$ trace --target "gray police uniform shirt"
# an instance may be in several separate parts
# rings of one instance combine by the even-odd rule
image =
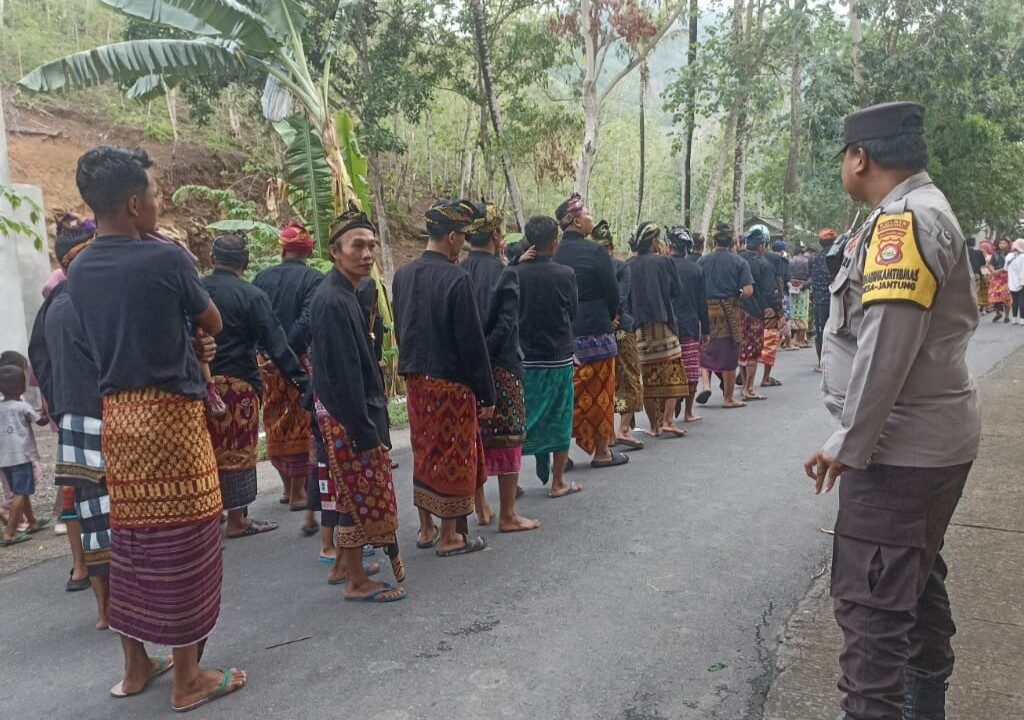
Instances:
[[[822,449],[847,467],[863,469],[872,463],[911,467],[946,467],[974,460],[980,443],[980,416],[976,388],[966,366],[966,349],[979,321],[975,289],[963,233],[943,193],[936,188],[928,174],[921,171],[893,188],[849,242],[838,274],[831,286],[831,313],[824,335],[822,386],[826,405],[837,427]]]

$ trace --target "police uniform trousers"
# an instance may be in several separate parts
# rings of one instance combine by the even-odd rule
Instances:
[[[836,620],[844,635],[839,688],[844,692],[843,709],[854,720],[899,720],[904,700],[904,685],[908,675],[925,682],[942,684],[950,677],[955,660],[950,641],[955,632],[945,582],[947,568],[940,554],[944,535],[962,493],[971,464],[926,469],[873,464],[865,470],[844,470],[840,483],[840,501],[834,539],[831,588]]]

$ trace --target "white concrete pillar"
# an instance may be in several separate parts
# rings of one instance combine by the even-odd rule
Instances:
[[[26,354],[29,334],[36,314],[43,301],[41,290],[51,272],[45,222],[41,213],[36,229],[43,241],[41,249],[36,247],[34,239],[28,235],[0,236],[0,351],[11,349]],[[24,223],[31,223],[29,208],[23,204],[18,210],[14,210],[4,201],[0,212]],[[17,184],[13,188],[43,207],[42,190],[36,186]]]

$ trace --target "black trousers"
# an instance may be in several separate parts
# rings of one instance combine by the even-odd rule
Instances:
[[[1020,318],[1024,317],[1024,290],[1015,292],[1011,292],[1012,300],[1012,317]]]
[[[840,482],[840,505],[835,529],[831,590],[836,620],[844,635],[839,687],[845,694],[842,709],[855,720],[899,720],[904,699],[904,686],[907,674],[928,682],[944,682],[953,672],[954,656],[950,642],[956,631],[945,586],[947,567],[940,554],[946,529],[958,502],[972,464],[940,468],[916,468],[874,465],[865,470],[846,470]]]

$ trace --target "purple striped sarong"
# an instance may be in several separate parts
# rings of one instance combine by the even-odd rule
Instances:
[[[170,529],[140,529],[112,528],[109,571],[110,593],[109,600],[110,628],[121,635],[141,641],[173,647],[189,646],[206,639],[212,632],[219,617],[222,575],[221,531],[219,517],[198,524]]]

